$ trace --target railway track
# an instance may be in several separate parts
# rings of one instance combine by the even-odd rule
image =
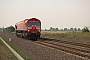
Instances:
[[[57,49],[57,50],[64,51],[64,52],[70,53],[71,55],[76,55],[76,56],[79,56],[85,59],[85,60],[90,60],[90,45],[87,45],[87,44],[73,43],[73,42],[61,41],[61,40],[49,39],[49,38],[40,38],[38,41],[31,41],[31,40],[28,40],[26,41],[28,43],[28,42],[33,42],[39,44],[39,45],[47,46],[47,47],[51,47],[52,49]],[[25,41],[24,40],[27,40],[22,38],[19,38],[19,40],[16,39],[16,40],[13,40],[11,42],[15,43],[15,41],[20,41],[20,42],[23,41],[24,44]],[[8,36],[10,35],[10,36],[13,35],[11,38],[15,38],[16,36],[15,34],[11,34],[11,35],[9,34],[9,35],[7,34]],[[26,50],[29,50],[29,48],[26,48],[24,47]],[[29,44],[27,44],[27,46],[31,46]],[[15,46],[18,43],[16,42]],[[20,46],[22,45],[23,46],[22,42]],[[7,37],[6,35],[2,35]],[[24,49],[21,49],[24,50]],[[21,40],[20,40],[21,39]],[[26,45],[26,44],[25,44]],[[18,45],[19,46],[19,45]],[[37,47],[37,46],[36,46]],[[20,47],[21,48],[21,47]],[[26,53],[26,52],[25,52]],[[28,54],[28,53],[27,54]],[[62,55],[63,55],[63,54]]]
[[[86,44],[77,43],[64,41],[60,40],[58,40],[47,38],[40,38],[40,40],[44,40],[51,41],[59,42],[69,44],[78,46],[90,48],[90,45]]]
[[[55,41],[54,39],[54,41],[50,39],[51,40],[47,39],[49,40],[43,40],[42,38],[39,40],[34,42],[48,47],[50,47],[61,51],[65,51],[65,52],[73,54],[81,57],[86,59],[90,59],[90,47],[89,49],[90,45],[88,48],[88,45],[84,44],[74,43],[66,42],[65,40],[65,42],[58,40]],[[44,37],[44,39],[45,39],[45,38]]]

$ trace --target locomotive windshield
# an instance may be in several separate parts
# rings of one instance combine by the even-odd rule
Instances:
[[[30,21],[28,24],[29,27],[33,25],[32,21],[31,23]]]
[[[40,26],[40,22],[29,22],[28,25],[29,27],[33,25]]]
[[[40,26],[40,23],[39,22],[35,22],[34,25],[39,26]]]

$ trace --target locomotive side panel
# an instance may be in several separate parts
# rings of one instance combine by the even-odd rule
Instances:
[[[16,30],[25,30],[26,32],[27,28],[26,23],[25,22],[22,22],[18,23],[14,26],[17,27]]]

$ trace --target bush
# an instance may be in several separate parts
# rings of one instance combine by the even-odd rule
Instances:
[[[83,32],[89,32],[89,31],[88,27],[85,26],[82,31]]]
[[[2,31],[10,33],[12,32],[15,32],[15,28],[12,26],[10,26],[2,29],[4,30]]]

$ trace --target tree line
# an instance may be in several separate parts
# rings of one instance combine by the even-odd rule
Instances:
[[[87,28],[86,25],[83,29],[77,28],[73,28],[71,27],[70,29],[66,28],[62,29],[50,27],[50,29],[45,29],[45,31],[71,31],[75,32],[79,31],[84,32],[89,32],[88,26]]]
[[[15,28],[11,25],[11,26],[4,28],[5,27],[1,28],[0,27],[0,31],[7,32],[8,33],[15,32]]]
[[[90,32],[88,27],[85,26],[83,29],[77,28],[73,28],[71,27],[70,29],[66,28],[62,29],[50,27],[51,28],[47,30],[46,28],[45,31],[70,31],[71,33],[71,31],[75,32],[79,31],[84,32]],[[11,25],[11,26],[4,28],[5,27],[1,28],[0,27],[0,31],[11,33],[11,32],[15,32],[15,28]]]

